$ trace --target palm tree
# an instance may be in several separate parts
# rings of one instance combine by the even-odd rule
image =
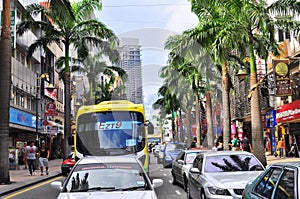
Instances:
[[[269,13],[285,15],[293,13],[299,13],[299,2],[293,0],[289,1],[279,0],[273,3],[268,8],[265,1],[236,1],[218,0],[207,2],[199,0],[192,0],[193,10],[200,18],[206,17],[205,23],[209,21],[208,18],[215,15],[208,15],[205,11],[209,10],[210,11],[217,5],[218,8],[212,10],[221,10],[218,17],[213,20],[213,23],[208,30],[201,35],[202,38],[210,34],[219,27],[224,27],[218,30],[219,33],[210,42],[214,45],[220,46],[220,44],[236,42],[237,45],[226,45],[229,49],[238,51],[241,58],[243,57],[245,49],[249,49],[250,59],[250,88],[257,87],[257,82],[255,61],[254,48],[260,57],[266,57],[270,49],[275,52],[277,51],[277,46],[274,37],[275,24],[285,22],[285,26],[292,21],[287,22],[286,18],[273,20],[275,19]],[[266,161],[263,151],[263,134],[258,89],[255,89],[252,95],[251,104],[251,119],[253,139],[254,153],[264,165]],[[258,45],[256,44],[264,40],[264,45]],[[217,50],[221,50],[221,48],[217,48]],[[202,32],[204,29],[202,25]],[[239,36],[235,35],[238,33]]]
[[[4,183],[6,184],[10,182],[9,169],[8,157],[9,151],[8,152],[9,144],[9,118],[10,98],[11,70],[11,48],[10,25],[10,0],[3,0],[2,25],[1,31],[0,50],[0,57],[2,64],[0,68],[0,90],[2,94],[0,97],[0,109],[1,113],[0,118],[0,174],[0,184]]]
[[[87,76],[89,83],[89,96],[91,99],[95,97],[93,93],[99,92],[96,88],[100,87],[102,93],[109,92],[111,89],[112,84],[114,83],[115,77],[117,75],[120,77],[123,82],[125,81],[127,77],[126,72],[122,68],[115,66],[108,66],[105,61],[100,61],[102,57],[102,53],[101,52],[94,56],[90,56],[90,55],[80,62],[79,65],[75,66],[73,70],[81,72]],[[106,83],[102,82],[98,85],[97,86],[97,81],[99,78],[100,73],[107,77],[110,81],[106,81],[110,84],[104,84]],[[118,60],[114,56],[115,60],[111,60],[113,61]]]
[[[50,5],[50,9],[37,4],[32,4],[27,7],[26,10],[28,14],[24,21],[17,25],[17,33],[21,35],[26,31],[30,29],[33,30],[39,28],[43,31],[43,35],[28,47],[28,56],[32,55],[34,51],[41,47],[47,50],[47,45],[48,45],[54,42],[64,43],[64,72],[63,82],[64,80],[65,108],[64,133],[64,138],[65,142],[64,147],[64,156],[66,157],[70,150],[66,141],[70,135],[71,129],[71,101],[70,78],[70,65],[69,61],[70,55],[70,47],[76,48],[80,57],[86,57],[88,54],[90,44],[102,50],[104,54],[111,52],[111,47],[108,43],[112,44],[118,42],[115,34],[102,23],[94,19],[86,19],[93,10],[101,8],[101,2],[90,0],[84,0],[80,2],[72,4],[72,6],[67,2],[65,7],[58,7],[57,4],[58,1],[51,1]],[[31,17],[31,15],[35,16],[42,13],[42,16],[46,16],[52,20],[46,21],[34,21]]]

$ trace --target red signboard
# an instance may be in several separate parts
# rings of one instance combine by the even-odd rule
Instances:
[[[279,107],[277,110],[276,115],[276,122],[278,123],[282,122],[291,121],[300,118],[300,100],[297,100],[293,102]]]

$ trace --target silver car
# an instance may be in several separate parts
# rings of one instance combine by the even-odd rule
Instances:
[[[260,174],[264,171],[264,167],[261,163],[253,154],[243,151],[211,151],[207,152],[198,154],[193,163],[189,171],[189,181],[187,189],[187,198],[226,199],[237,199],[242,198],[243,191],[247,182],[256,178]]]
[[[99,199],[120,198],[129,199],[135,198],[144,199],[148,198],[155,199],[157,198],[154,188],[162,185],[163,181],[160,179],[153,179],[152,184],[139,160],[133,156],[124,156],[122,157],[86,157],[79,160],[71,171],[67,178],[62,185],[62,183],[58,181],[50,183],[52,187],[60,190],[59,199],[67,199],[72,198],[76,199],[95,198]]]
[[[172,174],[172,184],[179,184],[183,185],[184,190],[186,191],[186,189],[188,181],[188,173],[191,166],[195,158],[199,153],[207,151],[209,149],[203,149],[195,148],[197,149],[184,150],[183,149],[172,163],[171,176]]]

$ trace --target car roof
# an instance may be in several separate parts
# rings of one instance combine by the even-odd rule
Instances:
[[[139,163],[139,160],[134,156],[113,156],[115,157],[109,156],[87,156],[80,159],[77,164],[88,164],[105,163]]]
[[[250,155],[254,156],[253,154],[245,151],[215,151],[209,150],[211,151],[207,151],[203,154],[205,154],[205,156],[211,156],[226,155]]]
[[[285,166],[296,167],[300,169],[300,160],[296,162],[282,162],[274,163],[267,166]]]
[[[204,149],[200,148],[202,149],[198,148],[192,148],[194,149],[191,149],[181,150],[186,153],[199,152],[207,152],[211,150],[207,149],[202,148]]]

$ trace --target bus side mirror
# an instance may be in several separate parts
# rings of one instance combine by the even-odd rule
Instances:
[[[148,136],[149,135],[153,135],[154,133],[154,127],[152,123],[150,121],[147,125]]]
[[[74,145],[74,136],[72,135],[73,136],[69,136],[68,139],[68,145],[70,146]]]

